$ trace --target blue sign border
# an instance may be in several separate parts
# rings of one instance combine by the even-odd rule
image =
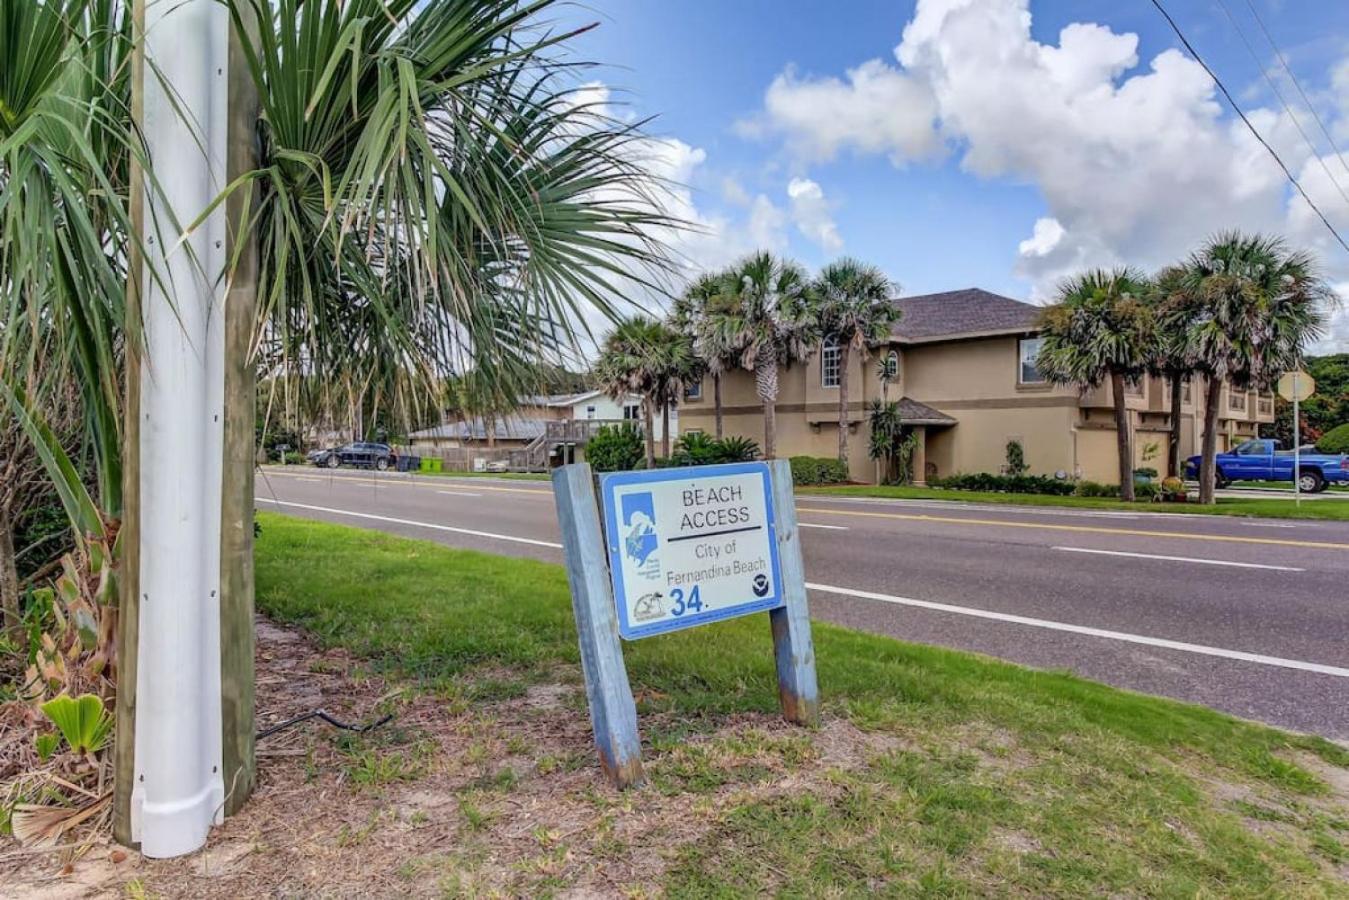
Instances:
[[[784,605],[784,600],[770,469],[765,462],[749,462],[643,471],[618,472],[601,476],[601,500],[610,568],[611,581],[618,614],[620,635],[626,640],[633,640],[772,609]],[[700,478],[755,474],[760,476],[764,494],[773,593],[765,598],[754,598],[753,602],[700,612],[643,626],[632,626],[627,619],[627,601],[621,571],[620,546],[615,489],[622,486],[677,481],[693,481]]]

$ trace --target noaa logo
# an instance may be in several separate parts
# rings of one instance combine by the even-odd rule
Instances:
[[[769,592],[771,587],[769,579],[766,575],[761,573],[755,576],[752,582],[752,588],[754,595],[761,598],[766,596]]]

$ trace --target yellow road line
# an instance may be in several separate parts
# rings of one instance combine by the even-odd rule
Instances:
[[[939,516],[926,514],[908,514],[798,507],[798,513],[866,517],[954,524],[1034,529],[1115,535],[1127,535],[1149,537],[1311,548],[1320,549],[1349,550],[1349,544],[1328,542],[1270,538],[1127,529],[1031,522]]]

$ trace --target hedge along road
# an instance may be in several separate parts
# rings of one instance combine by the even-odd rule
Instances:
[[[1210,517],[842,498],[803,495],[797,498],[814,617],[904,639],[975,651],[1037,667],[1064,669],[1118,686],[1200,703],[1231,713],[1344,741],[1349,733],[1349,523]],[[550,486],[517,481],[267,468],[258,477],[258,508],[504,554],[561,562]]]

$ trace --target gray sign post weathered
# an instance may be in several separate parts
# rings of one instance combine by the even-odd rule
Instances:
[[[606,776],[621,789],[644,781],[635,704],[622,657],[621,637],[634,639],[766,610],[770,617],[781,706],[786,720],[811,727],[819,722],[819,698],[790,465],[780,461],[620,473],[604,476],[601,486],[605,531],[589,465],[568,465],[554,471],[553,482],[595,741]]]

